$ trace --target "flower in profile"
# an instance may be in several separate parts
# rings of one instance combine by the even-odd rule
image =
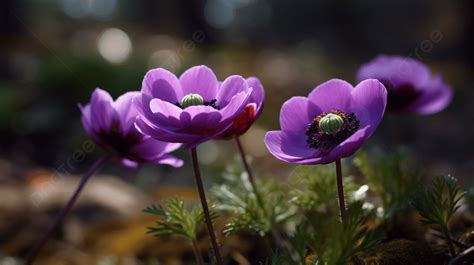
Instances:
[[[248,86],[252,88],[252,92],[250,96],[249,101],[247,105],[241,113],[234,118],[232,126],[227,129],[216,137],[214,139],[230,139],[241,135],[245,133],[250,127],[253,123],[260,115],[263,109],[264,101],[264,90],[263,86],[258,78],[254,77],[251,77],[246,79]]]
[[[265,143],[270,152],[279,159],[288,162],[298,164],[326,164],[351,155],[373,134],[383,116],[386,107],[387,95],[385,87],[378,80],[372,79],[365,80],[358,84],[355,88],[350,84],[342,80],[332,79],[318,86],[306,97],[297,96],[290,99],[283,104],[280,114],[280,122],[281,130],[266,132]]]
[[[370,78],[377,79],[384,84],[388,91],[387,110],[397,112],[411,112],[426,115],[435,113],[444,109],[450,102],[452,98],[452,90],[450,86],[445,83],[440,75],[433,75],[425,64],[417,60],[408,57],[380,55],[368,63],[361,66],[357,75],[358,82]]]
[[[246,107],[252,92],[251,82],[237,75],[230,76],[220,83],[211,69],[205,66],[196,66],[187,70],[178,78],[170,72],[161,68],[151,70],[146,74],[142,84],[141,94],[134,99],[140,114],[136,121],[136,127],[144,134],[162,141],[182,143],[189,148],[193,148],[200,144],[217,136],[232,126],[234,120]]]
[[[99,145],[107,151],[119,157],[121,164],[128,167],[135,167],[142,163],[148,163],[167,164],[175,167],[179,167],[183,165],[183,161],[172,156],[169,153],[179,148],[181,144],[162,142],[142,134],[135,128],[134,124],[138,112],[132,102],[133,97],[140,94],[137,92],[128,92],[121,96],[114,102],[110,95],[104,90],[98,88],[92,93],[90,104],[84,106],[80,106],[82,114],[81,120],[85,130],[95,143]]]

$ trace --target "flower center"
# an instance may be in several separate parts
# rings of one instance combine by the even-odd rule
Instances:
[[[381,81],[386,88],[388,93],[387,100],[387,110],[391,111],[392,110],[402,110],[407,107],[411,104],[419,97],[421,93],[415,89],[411,84],[406,84],[402,85],[395,89],[394,88],[389,81]]]
[[[204,101],[203,97],[202,96],[198,94],[190,93],[183,97],[183,98],[180,104],[182,108],[186,108],[190,106],[203,105]]]
[[[331,113],[329,113],[320,119],[319,123],[319,127],[322,132],[335,135],[341,128],[344,123],[344,121],[342,117],[338,115]]]
[[[336,109],[328,113],[323,113],[315,117],[311,123],[307,127],[305,133],[307,137],[307,142],[310,147],[321,150],[326,153],[331,151],[336,146],[348,138],[359,129],[360,125],[354,113],[348,114],[342,111]]]
[[[215,109],[219,109],[219,108],[216,103],[217,99],[213,99],[210,101],[204,101],[204,99],[201,95],[193,93],[190,93],[183,97],[183,98],[180,102],[176,102],[175,105],[183,109],[184,109],[191,106],[196,106],[200,105],[209,106],[213,107]]]

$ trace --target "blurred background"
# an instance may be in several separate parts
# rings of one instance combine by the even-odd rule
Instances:
[[[474,96],[474,2],[470,0],[328,1],[244,0],[181,0],[167,1],[145,0],[134,1],[114,0],[2,0],[0,4],[0,179],[0,256],[5,256],[1,264],[12,264],[25,253],[75,187],[78,177],[102,152],[88,140],[81,127],[78,103],[87,103],[94,88],[99,87],[108,90],[114,98],[127,91],[140,89],[142,79],[148,68],[163,67],[179,74],[188,67],[204,63],[214,69],[220,80],[231,74],[258,76],[266,88],[266,104],[262,116],[241,139],[260,175],[273,175],[285,178],[292,166],[278,161],[268,153],[263,142],[265,131],[279,128],[278,115],[282,103],[293,95],[305,95],[318,84],[332,78],[342,78],[354,84],[356,72],[359,66],[381,53],[402,55],[418,59],[429,65],[434,72],[442,74],[455,91],[452,103],[445,111],[431,116],[397,116],[388,114],[374,136],[366,145],[390,152],[404,145],[423,167],[434,174],[450,173],[460,178],[466,187],[472,184],[474,165],[474,105],[471,100]],[[154,251],[153,238],[143,233],[150,220],[126,221],[140,223],[136,226],[126,225],[121,221],[139,215],[144,206],[173,194],[193,198],[194,192],[189,153],[178,150],[177,155],[186,161],[182,169],[146,165],[137,170],[126,169],[110,162],[85,190],[81,203],[45,252],[55,256],[43,264],[74,264],[70,257],[88,258],[92,255],[105,264],[117,256],[145,256]],[[236,151],[232,142],[213,141],[199,147],[206,184],[217,181]],[[126,264],[139,264],[133,259],[127,259]],[[108,231],[99,235],[93,231]]]

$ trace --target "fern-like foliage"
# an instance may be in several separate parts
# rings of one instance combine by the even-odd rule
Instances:
[[[369,153],[361,151],[357,153],[354,163],[367,180],[369,186],[381,199],[385,213],[385,217],[389,218],[410,208],[410,203],[417,191],[417,187],[424,181],[424,174],[419,170],[409,165],[407,154],[401,150],[398,151],[393,154],[386,154],[379,150],[375,150]]]
[[[334,165],[329,165],[313,167],[307,166],[299,166],[294,169],[289,179],[292,186],[290,193],[292,197],[291,201],[304,211],[318,211],[327,213],[332,210],[338,211],[337,196],[337,192],[336,173]],[[345,194],[350,196],[345,199],[350,201],[354,198],[353,194],[357,189],[357,187],[350,177],[343,178]],[[348,175],[347,172],[343,172],[344,177]]]
[[[153,205],[144,209],[143,212],[155,215],[161,218],[160,220],[156,222],[156,226],[148,227],[148,233],[162,238],[166,238],[173,235],[181,236],[191,240],[195,240],[198,229],[204,224],[204,214],[202,208],[199,206],[195,206],[190,209],[187,209],[183,200],[178,198],[171,198],[165,202],[165,207],[159,205],[158,207]],[[210,209],[211,218],[216,218],[216,212],[211,204]]]
[[[338,219],[329,217],[324,215],[316,215],[320,218],[311,223],[312,229],[314,235],[309,243],[314,251],[314,257],[313,264],[338,265],[343,265],[347,264],[352,260],[357,260],[360,254],[373,251],[375,245],[379,243],[382,238],[379,233],[369,229],[368,224],[370,220],[375,218],[375,212],[372,210],[365,210],[362,201],[355,201],[349,204],[347,214],[347,218],[345,224],[341,223]]]
[[[448,174],[447,176],[439,176],[434,178],[430,188],[424,188],[420,186],[418,194],[415,197],[412,203],[422,217],[422,222],[427,225],[436,225],[440,227],[443,234],[444,234],[445,240],[452,257],[456,256],[456,252],[450,234],[448,225],[455,212],[459,209],[461,200],[466,193],[461,190],[457,183],[457,180]]]
[[[270,232],[275,224],[282,223],[290,217],[295,214],[296,208],[290,208],[284,187],[275,181],[268,179],[264,181],[257,180],[258,191],[261,195],[262,201],[260,204],[246,174],[239,175],[229,174],[226,177],[226,183],[215,187],[212,190],[216,206],[216,210],[228,213],[233,214],[234,218],[224,229],[224,234],[228,236],[244,229],[253,231],[263,236]]]
[[[293,219],[295,229],[288,239],[297,256],[296,258],[288,259],[285,264],[314,264],[335,265],[346,264],[350,260],[356,258],[358,254],[372,250],[373,246],[380,241],[380,237],[367,227],[367,222],[372,219],[376,220],[376,213],[374,209],[369,209],[364,201],[368,187],[367,184],[359,187],[355,184],[347,171],[343,171],[346,200],[349,204],[346,223],[342,224],[339,219],[336,178],[334,165],[321,166],[316,167],[298,166],[290,176],[290,185],[289,194],[291,198],[290,202],[295,205],[299,214]],[[294,253],[284,253],[288,257]]]
[[[429,225],[438,225],[442,227],[447,227],[450,220],[460,206],[459,202],[463,198],[465,194],[458,185],[457,180],[448,174],[447,176],[438,176],[433,179],[431,187],[427,188],[419,187],[419,191],[413,201],[413,206],[415,207],[422,217],[422,223]]]

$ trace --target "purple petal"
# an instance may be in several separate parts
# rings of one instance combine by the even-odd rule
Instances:
[[[240,92],[233,97],[232,98],[227,106],[220,110],[221,116],[222,114],[222,118],[221,122],[223,123],[232,120],[243,111],[247,104],[249,99],[252,92],[251,88],[245,92]]]
[[[192,143],[197,141],[200,137],[200,136],[192,134],[180,133],[171,131],[161,128],[155,126],[147,122],[142,117],[138,117],[135,123],[135,126],[142,134],[147,135],[155,139],[166,142],[177,143]]]
[[[119,161],[122,166],[129,168],[134,169],[138,168],[139,164],[138,162],[130,160],[125,158],[121,158],[120,161]]]
[[[453,95],[452,88],[445,84],[441,76],[437,75],[431,80],[425,84],[423,89],[424,93],[408,108],[408,110],[424,115],[433,114],[438,112],[442,110],[447,107],[451,101]]]
[[[352,85],[342,80],[336,79],[332,79],[318,86],[310,93],[308,97],[311,102],[315,105],[323,112],[329,112],[335,109],[342,110],[340,111],[348,112],[350,105],[351,97]]]
[[[282,142],[282,131],[270,131],[266,133],[264,140],[265,143],[269,152],[280,160],[292,163],[301,159],[303,158],[301,157],[288,154],[282,150],[283,143]]]
[[[304,133],[304,131],[298,132],[282,131],[281,136],[281,141],[282,145],[281,150],[285,153],[291,156],[296,157],[302,158],[313,157],[317,151],[316,149],[310,147],[307,142],[307,137]]]
[[[248,86],[249,87],[253,88],[253,90],[250,101],[255,103],[260,104],[264,101],[264,98],[265,94],[263,86],[258,78],[254,77],[250,77],[246,79]]]
[[[183,145],[179,143],[168,143],[164,150],[166,152],[164,153],[169,153],[177,150],[178,149]]]
[[[315,116],[321,114],[321,110],[309,101],[308,98],[304,97],[296,96],[298,97],[293,97],[285,102],[282,107],[280,113],[280,125],[282,130],[301,133],[303,136],[306,128],[312,121]]]
[[[152,123],[157,126],[162,127],[166,129],[175,129],[181,127],[180,116],[183,110],[175,105],[157,98],[153,98],[149,103],[149,107],[145,106],[143,107],[144,114],[143,116]],[[148,102],[149,98],[147,100],[147,95],[142,94],[142,102]]]
[[[91,116],[90,105],[83,106],[80,104],[78,104],[79,107],[82,115],[81,116],[81,121],[84,128],[87,133],[90,134],[92,131],[91,120]]]
[[[381,82],[375,79],[369,79],[361,82],[353,89],[352,94],[352,98],[351,107],[353,112],[355,112],[356,116],[360,123],[360,127],[364,127],[370,125],[371,131],[370,129],[369,136],[376,129],[382,118],[384,114],[387,102],[387,91]]]
[[[163,115],[167,117],[172,117],[178,119],[181,114],[183,110],[177,106],[168,102],[161,100],[157,98],[155,98],[150,101],[150,110],[153,114],[157,114],[158,113]]]
[[[97,143],[101,143],[101,141],[99,137],[97,136],[95,130],[94,132],[94,128],[91,123],[91,116],[90,105],[84,106],[83,106],[79,104],[79,108],[80,108],[82,114],[81,117],[81,122],[83,126],[84,129],[88,135],[90,137]]]
[[[254,77],[247,78],[247,82],[249,87],[253,89],[249,101],[253,103],[256,103],[257,107],[256,108],[256,117],[258,117],[262,110],[265,94],[263,86],[258,78]]]
[[[184,163],[183,160],[177,158],[168,154],[166,154],[152,162],[159,164],[163,164],[171,166],[175,168],[182,167]]]
[[[175,103],[180,102],[183,96],[181,84],[177,77],[172,73],[162,68],[159,68],[148,71],[145,76],[142,85],[142,92],[148,95],[174,104]]]
[[[163,142],[152,138],[147,138],[142,141],[130,149],[130,153],[134,154],[138,157],[142,158],[144,160],[152,160],[165,154],[165,150],[168,144],[167,142]]]
[[[354,152],[358,150],[374,130],[368,126],[358,130],[352,135],[333,149],[327,156],[327,159],[323,162],[330,163],[340,158],[351,156]]]
[[[212,133],[214,128],[219,128],[222,116],[220,112],[213,108],[209,106],[204,106],[190,106],[185,109],[180,117],[180,121],[182,124],[182,128],[194,134],[201,134]]]
[[[101,89],[96,88],[92,95],[91,100],[90,106],[91,118],[91,124],[95,131],[102,130],[110,130],[112,126],[112,123],[118,121],[118,117],[116,112],[113,106],[113,100],[111,96],[105,91]]]
[[[134,123],[138,112],[135,107],[132,103],[134,97],[141,94],[138,92],[128,92],[117,98],[114,104],[114,107],[121,121],[121,125],[124,130],[124,133],[127,133],[130,129],[134,129]]]
[[[417,87],[429,80],[430,76],[430,72],[427,66],[417,60],[408,57],[380,55],[368,63],[361,66],[357,75],[357,81],[359,82],[366,79],[377,79],[388,84],[395,89],[398,87],[408,84]]]
[[[240,76],[236,75],[227,78],[223,81],[220,87],[216,97],[217,101],[217,104],[222,108],[224,107],[229,103],[233,96],[234,96],[238,93],[244,91],[248,88],[248,85],[245,79]]]
[[[216,98],[219,83],[215,75],[211,69],[205,66],[196,66],[189,69],[182,74],[179,79],[180,81],[183,93],[183,97],[191,93],[195,93],[201,95],[205,101],[210,101]]]
[[[300,161],[307,159],[313,159],[318,150],[310,148],[306,142],[306,136],[297,135],[293,133],[289,132],[279,131],[270,131],[265,135],[265,139],[264,141],[266,145],[268,150],[276,157],[281,160],[292,163],[301,163]]]

